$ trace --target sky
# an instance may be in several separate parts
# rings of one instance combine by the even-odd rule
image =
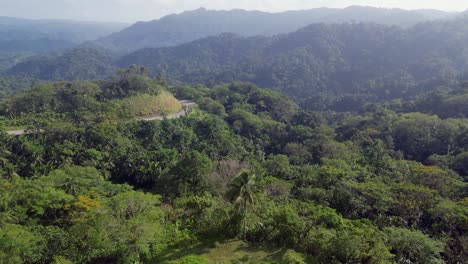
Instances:
[[[468,9],[468,0],[0,0],[0,16],[5,16],[38,19],[63,19],[97,21],[131,22],[153,20],[168,14],[177,13],[202,7],[209,9],[235,9],[258,10],[276,12],[291,10],[308,9],[320,7],[346,7],[352,5],[359,5],[392,8],[415,9],[435,9],[449,11],[463,11]]]

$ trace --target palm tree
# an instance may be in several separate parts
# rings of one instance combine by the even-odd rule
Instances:
[[[247,232],[247,221],[246,219],[248,207],[249,205],[254,203],[254,199],[256,190],[256,175],[250,172],[251,171],[242,171],[232,180],[228,194],[229,199],[234,202],[238,211],[242,216],[243,226],[243,234],[244,240],[246,240]]]
[[[4,176],[8,179],[12,179],[19,176],[16,174],[14,165],[11,163],[10,162],[10,158],[12,153],[7,149],[7,147],[3,145],[4,146],[0,146],[0,165],[3,169],[5,174]]]
[[[72,177],[66,177],[62,182],[60,188],[66,192],[68,194],[74,195],[76,196],[79,192],[79,183],[76,178]]]

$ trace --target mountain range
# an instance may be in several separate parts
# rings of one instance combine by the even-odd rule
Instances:
[[[237,80],[252,82],[261,86],[279,90],[307,106],[313,106],[316,102],[324,103],[329,98],[340,98],[356,101],[354,105],[360,105],[360,101],[372,101],[378,98],[388,100],[408,97],[446,86],[456,85],[457,80],[466,78],[468,70],[468,18],[461,18],[449,21],[421,23],[406,29],[390,26],[365,23],[345,24],[314,24],[289,34],[270,37],[243,37],[231,34],[226,34],[210,37],[175,47],[143,49],[127,55],[117,60],[116,66],[125,67],[135,64],[148,66],[154,73],[161,73],[171,79],[192,83],[228,82]],[[327,107],[340,102],[327,102]],[[312,108],[323,108],[316,105]]]
[[[178,45],[198,39],[223,33],[232,33],[244,36],[264,35],[268,36],[285,33],[290,33],[310,24],[321,23],[366,22],[407,27],[412,26],[418,23],[431,20],[446,19],[456,16],[458,14],[434,10],[418,10],[410,11],[399,9],[387,9],[358,6],[352,6],[344,9],[326,8],[321,8],[297,11],[290,11],[279,13],[271,13],[256,11],[235,10],[223,11],[207,10],[203,8],[167,16],[160,19],[147,22],[139,22],[121,31],[112,34],[96,41],[97,45],[122,53],[133,51],[148,47],[162,47]]]
[[[110,34],[125,28],[128,24],[119,23],[85,22],[61,20],[35,20],[7,17],[0,17],[0,52],[44,52],[61,50],[73,47],[86,41],[91,41]]]
[[[202,9],[169,16],[150,22],[141,22],[107,37],[81,44],[73,49],[19,59],[5,57],[6,66],[0,76],[29,79],[50,81],[67,80],[85,80],[114,77],[116,68],[137,64],[150,68],[154,75],[163,74],[171,83],[215,83],[237,81],[245,81],[283,92],[308,108],[315,109],[353,110],[363,106],[363,102],[376,102],[410,97],[449,87],[454,87],[468,77],[468,16],[429,10],[406,11],[397,9],[380,9],[365,7],[351,7],[344,9],[319,9],[271,14],[262,12],[237,10],[227,11],[210,11]],[[258,21],[255,27],[246,25]],[[300,25],[312,21],[320,21],[312,24]],[[279,15],[284,19],[275,20]]]

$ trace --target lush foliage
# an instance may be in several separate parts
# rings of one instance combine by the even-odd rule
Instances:
[[[316,110],[357,111],[370,102],[378,102],[396,99],[407,99],[433,91],[455,86],[467,78],[468,56],[466,45],[468,41],[467,17],[462,17],[454,20],[419,24],[407,29],[374,24],[314,24],[293,33],[271,37],[257,37],[245,38],[230,34],[226,34],[199,40],[173,48],[144,49],[125,56],[117,61],[117,66],[128,66],[134,64],[144,65],[151,68],[155,73],[162,73],[170,79],[184,82],[209,84],[242,80],[252,82],[260,86],[278,90],[289,96],[306,108]],[[463,105],[463,98],[455,98],[445,103]]]
[[[51,54],[34,56],[23,61],[10,68],[3,73],[4,76],[14,76],[25,77],[48,81],[73,80],[93,80],[106,78],[114,75],[115,70],[112,66],[112,58],[107,54],[91,48],[77,48],[56,54]]]
[[[155,74],[164,74],[171,82],[202,83],[209,85],[222,82],[243,81],[252,82],[259,86],[278,90],[291,97],[308,109],[341,111],[358,110],[365,104],[403,98],[407,99],[419,95],[453,86],[467,78],[467,16],[460,15],[450,19],[416,24],[430,17],[445,17],[425,11],[405,11],[352,7],[342,10],[315,9],[308,11],[273,14],[244,11],[217,11],[197,10],[144,23],[138,23],[120,32],[65,52],[35,56],[13,63],[5,62],[12,67],[3,72],[3,76],[27,77],[45,81],[104,79],[113,76],[114,67],[127,67],[134,64],[144,65],[152,69]],[[347,22],[351,21],[376,22],[380,23],[308,24],[319,22]],[[395,21],[399,21],[412,27],[395,27]],[[119,57],[106,49],[111,51],[115,49],[126,56]],[[127,50],[136,51],[126,55]],[[234,23],[225,21],[239,21]]]
[[[128,69],[119,71],[118,78],[106,81],[92,82],[69,82],[45,83],[37,85],[28,90],[3,99],[0,104],[0,113],[9,118],[4,119],[3,125],[7,127],[22,127],[38,131],[48,126],[57,127],[67,127],[72,124],[79,124],[88,125],[103,122],[115,122],[121,119],[172,114],[180,110],[182,106],[171,94],[164,90],[165,80],[153,80],[148,77],[145,68],[132,67]]]
[[[380,263],[462,263],[467,260],[468,203],[467,192],[468,120],[463,118],[444,119],[424,113],[401,113],[378,106],[365,113],[346,116],[309,112],[279,94],[249,84],[237,83],[210,87],[168,86],[163,79],[151,80],[144,76],[145,68],[134,67],[121,72],[119,79],[96,83],[59,83],[39,86],[4,101],[4,124],[42,117],[45,124],[31,134],[15,137],[1,134],[0,167],[2,178],[0,182],[0,258],[11,263],[65,263],[125,263],[137,261],[148,262],[162,258],[180,263],[206,263],[204,256],[168,257],[168,253],[215,237],[220,240],[237,238],[253,243],[291,249],[281,256],[281,263]],[[187,116],[175,119],[149,122],[110,117],[120,107],[112,108],[115,103],[143,94],[151,95],[163,89],[171,91],[179,98],[196,100],[200,108]]]

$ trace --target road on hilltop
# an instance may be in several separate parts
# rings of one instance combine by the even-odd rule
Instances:
[[[182,106],[182,109],[178,112],[173,114],[165,115],[167,116],[162,115],[158,115],[146,117],[141,117],[137,119],[139,120],[148,121],[159,120],[168,119],[172,119],[180,117],[186,115],[190,110],[194,108],[196,104],[192,101],[188,100],[179,100]]]
[[[143,117],[137,118],[138,120],[147,121],[170,119],[178,118],[184,116],[192,109],[196,106],[196,103],[190,100],[179,100],[182,106],[182,108],[179,112],[172,114],[166,115],[158,115],[146,117]],[[27,134],[31,134],[33,132],[23,129],[21,130],[14,130],[6,131],[7,135],[18,136]]]

